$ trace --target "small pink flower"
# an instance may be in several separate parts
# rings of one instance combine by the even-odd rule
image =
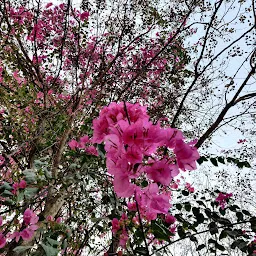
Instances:
[[[34,234],[34,230],[33,230],[29,228],[26,228],[20,232],[20,237],[21,235],[22,239],[26,241],[26,240],[30,240],[32,239]]]
[[[86,135],[80,138],[78,147],[81,148],[85,148],[85,144],[89,142],[89,137]]]
[[[39,218],[31,209],[27,208],[24,213],[23,216],[23,218],[25,225],[36,224],[38,222]]]
[[[3,219],[1,215],[0,217],[0,225],[1,227],[3,223]]]
[[[122,231],[122,233],[119,238],[119,244],[122,248],[126,248],[126,244],[128,239],[129,239],[127,232],[124,228]]]
[[[48,3],[47,3],[45,7],[46,9],[53,5],[54,4],[50,2]]]
[[[185,187],[187,188],[190,193],[193,193],[195,189],[194,190],[194,186],[193,188],[190,183],[186,183]]]
[[[0,233],[0,248],[3,248],[6,244],[6,239],[2,233]]]
[[[226,204],[226,200],[234,195],[231,193],[226,193],[228,194],[223,193],[219,193],[218,197],[216,198],[216,202],[218,202],[220,207],[222,208],[220,209],[224,209]]]
[[[165,221],[166,223],[170,225],[174,223],[175,223],[176,219],[175,217],[169,214],[167,216],[166,214]]]
[[[14,233],[10,235],[10,238],[13,239],[15,238],[15,240],[18,244],[20,237],[20,232],[16,231]]]
[[[112,232],[115,234],[120,228],[119,222],[117,218],[114,218],[112,221]]]
[[[5,159],[1,154],[0,156],[0,166],[4,164],[5,160]]]
[[[19,188],[25,189],[27,185],[25,180],[21,180],[19,184]]]
[[[127,204],[127,206],[129,211],[137,211],[136,203],[134,202],[130,203],[129,201]]]
[[[172,234],[175,234],[176,232],[176,225],[174,225],[169,228],[171,229],[169,229]]]
[[[58,224],[62,222],[62,218],[60,217],[59,216],[56,220],[56,224],[57,222]]]
[[[91,155],[98,156],[98,154],[97,150],[94,146],[90,146],[85,150],[86,152],[87,153]]]
[[[44,97],[44,93],[42,92],[38,92],[37,95],[37,99],[43,99]]]
[[[54,221],[54,218],[52,216],[48,216],[47,215],[46,220],[50,222]]]
[[[89,12],[84,12],[80,14],[80,18],[82,21],[87,20],[88,20],[89,14]]]
[[[72,140],[68,142],[68,144],[71,149],[71,150],[75,150],[78,146],[78,142],[76,140]]]

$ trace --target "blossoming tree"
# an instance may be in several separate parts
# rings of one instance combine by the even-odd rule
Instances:
[[[230,81],[224,92],[225,104],[217,104],[221,110],[214,120],[204,120],[205,127],[198,126],[199,119],[191,123],[191,106],[199,106],[201,99],[207,103],[209,86],[204,83],[214,81],[211,71],[222,56],[240,41],[248,42],[254,27],[251,23],[247,30],[215,54],[211,47],[215,31],[227,26],[217,14],[225,3],[221,0],[206,6],[198,0],[176,6],[150,2],[144,3],[131,2],[127,3],[105,2],[83,2],[81,8],[75,8],[69,0],[62,4],[44,3],[37,1],[13,1],[3,0],[0,4],[0,41],[2,48],[0,54],[0,166],[1,170],[0,199],[0,253],[4,255],[152,255],[168,254],[168,247],[183,239],[191,239],[197,251],[206,249],[215,253],[227,250],[221,239],[232,240],[231,248],[252,255],[255,251],[256,218],[247,210],[241,209],[232,202],[232,194],[223,191],[205,192],[209,196],[199,197],[193,186],[182,178],[181,172],[196,170],[197,164],[207,160],[207,156],[200,157],[198,150],[223,123],[228,111],[240,103],[244,103],[244,107],[238,117],[251,112],[247,106],[255,96],[254,92],[241,93],[255,73],[254,52],[250,52],[244,62],[249,63],[250,70],[241,84],[233,88]],[[185,41],[197,34],[196,24],[206,25],[205,35],[190,47]],[[208,232],[213,238],[207,242],[211,245],[199,244],[196,236]],[[197,18],[198,13],[211,13],[209,21],[191,22]],[[251,7],[246,5],[247,11],[254,15],[250,19],[255,19],[254,2]],[[217,161],[225,164],[225,158],[210,158],[214,165]],[[234,163],[249,167],[248,162],[234,159]],[[181,197],[190,199],[182,203]],[[173,201],[174,196],[180,201]]]

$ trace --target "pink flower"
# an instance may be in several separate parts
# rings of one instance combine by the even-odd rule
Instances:
[[[34,230],[33,230],[29,228],[27,228],[23,229],[20,233],[20,237],[21,236],[23,240],[30,240],[32,239],[34,234]]]
[[[14,233],[10,235],[10,238],[13,239],[15,238],[15,242],[16,240],[17,244],[20,238],[20,232],[16,231]]]
[[[38,222],[39,218],[33,211],[28,208],[27,208],[24,213],[23,216],[23,220],[25,224],[25,225],[36,224]]]
[[[5,163],[5,159],[1,154],[0,156],[0,166],[1,166]]]
[[[50,215],[51,216],[47,216],[46,219],[46,220],[50,222],[54,221],[54,218]]]
[[[59,216],[56,220],[56,224],[57,222],[58,224],[62,222],[62,218],[60,217]]]
[[[44,97],[44,93],[42,92],[38,92],[37,95],[37,99],[43,99]]]
[[[86,148],[85,152],[91,155],[98,156],[98,152],[96,148],[93,146],[88,146],[90,147]]]
[[[123,228],[122,233],[119,238],[119,244],[122,248],[126,248],[126,244],[129,238],[126,230],[124,229]]]
[[[194,187],[192,187],[190,183],[187,182],[185,185],[185,186],[188,190],[190,193],[194,193],[194,189],[195,191]]]
[[[174,223],[175,223],[176,219],[175,217],[169,214],[167,214],[165,218],[165,222],[170,225]]]
[[[84,12],[80,14],[80,18],[82,21],[87,20],[88,20],[89,14],[89,12]]]
[[[176,155],[179,168],[180,168],[185,171],[186,170],[192,170],[196,169],[196,163],[195,161],[200,157],[198,152],[196,148],[191,145],[191,143],[187,144],[182,140],[177,140],[176,143],[174,150],[174,152]]]
[[[89,141],[89,137],[86,135],[80,138],[78,147],[81,148],[85,148],[86,143],[90,142]]]
[[[112,221],[112,231],[114,234],[120,229],[119,220],[116,218],[115,217]]]
[[[2,233],[0,233],[0,248],[1,248],[5,247],[6,243],[6,239]]]
[[[218,202],[220,207],[222,208],[220,209],[224,209],[226,204],[226,200],[234,195],[231,193],[223,194],[225,193],[219,193],[218,197],[216,198],[216,202]]]
[[[0,217],[0,225],[1,227],[3,223],[3,219],[1,215]]]
[[[50,2],[48,3],[47,3],[45,7],[46,9],[53,5],[54,4]]]
[[[125,157],[126,158],[128,162],[133,163],[131,164],[141,163],[143,158],[143,154],[140,148],[134,145],[128,147],[126,152]]]
[[[171,229],[169,229],[172,234],[175,234],[176,232],[176,225],[174,225],[169,228]]]
[[[121,174],[115,176],[114,179],[113,183],[114,187],[114,190],[117,195],[117,196],[122,197],[129,197],[133,195],[134,193],[135,185],[130,183],[128,175],[123,173],[119,173]]]
[[[19,188],[25,189],[27,185],[25,180],[21,180],[19,184]]]
[[[71,150],[75,150],[78,146],[79,145],[77,141],[76,140],[72,140],[68,142],[68,144],[71,149]]]
[[[129,211],[137,211],[136,202],[131,202],[133,203],[129,202],[128,201],[127,206]]]
[[[163,159],[157,162],[154,162],[152,166],[148,166],[146,169],[146,171],[148,175],[148,177],[156,182],[159,182],[164,185],[168,186],[170,183],[173,177],[177,176],[179,172],[179,171],[176,165],[169,165],[166,159]]]

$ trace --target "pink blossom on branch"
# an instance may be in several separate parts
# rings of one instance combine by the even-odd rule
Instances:
[[[6,239],[4,235],[1,233],[0,234],[0,249],[4,247],[5,247],[6,243]]]
[[[214,200],[217,202],[218,202],[218,203],[222,210],[223,208],[224,210],[227,200],[228,199],[234,195],[231,193],[226,193],[228,194],[223,193],[219,193],[218,197]]]
[[[23,216],[23,220],[25,224],[25,225],[36,224],[38,222],[39,218],[31,209],[27,208],[24,213]]]

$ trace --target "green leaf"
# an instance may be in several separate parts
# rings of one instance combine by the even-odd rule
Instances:
[[[238,208],[239,209],[240,209],[237,205],[233,205],[229,207],[230,210],[234,212],[236,212]]]
[[[216,240],[215,240],[211,238],[208,240],[208,242],[209,244],[214,243],[212,244],[216,244]]]
[[[251,219],[249,220],[251,225],[251,228],[253,232],[256,232],[256,217],[251,217],[253,218],[249,218]]]
[[[24,200],[24,192],[22,191],[21,190],[18,194],[17,198],[17,202],[20,202]]]
[[[218,161],[223,164],[225,164],[225,161],[223,157],[218,157]]]
[[[59,241],[52,239],[48,237],[46,237],[47,240],[51,246],[57,245],[58,246],[60,244]]]
[[[211,210],[208,208],[205,209],[205,213],[209,219],[210,217],[211,219]]]
[[[218,162],[217,162],[216,158],[210,158],[211,163],[215,166],[217,167],[218,166]]]
[[[26,182],[30,184],[35,182],[36,180],[36,175],[35,171],[31,169],[26,169],[28,170],[23,171],[24,176],[25,174],[25,180],[28,181]]]
[[[43,166],[47,165],[47,162],[43,162],[37,159],[37,160],[34,161],[35,168],[37,168],[37,169],[42,167]]]
[[[246,210],[242,210],[242,213],[248,216],[251,216],[250,212]]]
[[[189,195],[189,192],[185,190],[182,190],[182,195],[187,196]]]
[[[194,207],[193,206],[192,211],[195,216],[199,214],[200,213],[200,209],[196,207]]]
[[[191,209],[191,204],[187,202],[185,204],[185,210],[189,212]]]
[[[18,246],[14,248],[13,251],[19,254],[20,253],[22,253],[29,249],[33,247],[34,246]]]
[[[5,189],[3,193],[2,194],[3,197],[13,196],[13,193],[6,189]]]
[[[237,219],[238,223],[239,221],[243,221],[244,220],[243,213],[241,212],[236,212]]]
[[[227,235],[228,235],[232,238],[234,238],[238,236],[239,234],[239,232],[235,230],[226,230]]]
[[[205,244],[202,244],[198,246],[196,250],[197,251],[199,251],[206,247]]]
[[[200,164],[201,165],[204,161],[208,161],[206,157],[204,156],[200,157],[197,161],[199,165]]]
[[[205,203],[203,201],[199,200],[195,201],[200,205],[204,206],[205,207],[206,207]]]
[[[204,222],[204,215],[202,213],[198,213],[200,214],[196,215],[196,219],[199,224],[200,224]]]
[[[169,241],[169,237],[173,235],[165,226],[161,225],[154,221],[153,223],[152,221],[151,228],[152,232],[156,238],[160,240]]]
[[[182,238],[186,237],[186,233],[185,233],[183,228],[180,226],[179,226],[177,230],[179,237]]]
[[[211,222],[208,226],[210,230],[210,234],[212,235],[218,233],[218,227],[216,223],[215,222]]]
[[[223,230],[222,231],[220,234],[219,239],[220,240],[227,237],[227,234],[225,229]]]
[[[234,249],[239,246],[241,247],[241,243],[243,247],[245,242],[243,239],[237,239],[239,240],[235,240],[231,245],[231,249]]]
[[[148,255],[148,252],[146,248],[144,247],[138,247],[133,251],[136,252],[136,256],[137,254],[140,255]]]
[[[13,189],[11,185],[10,187],[10,184],[6,182],[2,182],[4,183],[0,186],[0,189],[4,189],[12,191],[11,190]]]
[[[219,208],[219,211],[222,216],[224,216],[226,212],[226,210],[221,208]]]
[[[218,250],[223,251],[225,251],[225,247],[217,243],[216,242],[215,246]]]
[[[97,144],[97,149],[98,153],[101,158],[105,158],[105,156],[106,152],[103,144]]]
[[[224,225],[230,225],[231,224],[230,220],[229,220],[225,218],[218,218],[216,221],[221,224]]]
[[[175,205],[177,210],[181,210],[182,209],[182,205],[181,204],[177,204]]]
[[[43,244],[40,244],[44,250],[46,254],[46,256],[57,256],[59,251],[59,250],[51,246],[46,245],[42,243]]]
[[[38,188],[29,188],[29,187],[24,190],[24,195],[26,199],[30,199],[34,197],[36,194],[38,190]]]
[[[190,238],[191,241],[198,243],[198,242],[197,238],[193,235],[191,235]]]

